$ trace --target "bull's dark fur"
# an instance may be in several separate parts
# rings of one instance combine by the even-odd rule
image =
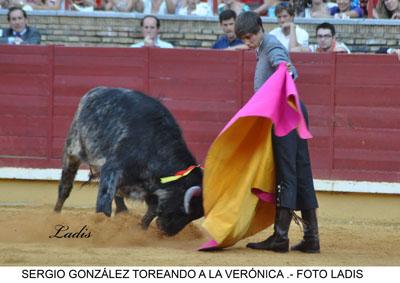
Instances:
[[[173,175],[178,171],[197,164],[195,159],[188,149],[182,137],[179,127],[170,112],[158,101],[139,92],[118,88],[108,88],[100,87],[91,90],[82,98],[70,128],[66,141],[63,158],[63,168],[55,211],[61,211],[64,202],[68,197],[71,191],[76,173],[81,163],[89,164],[95,175],[99,175],[99,188],[96,207],[96,212],[102,212],[110,217],[112,210],[112,200],[115,199],[116,207],[116,213],[127,210],[123,197],[131,197],[143,200],[148,204],[148,210],[142,221],[142,227],[147,228],[152,220],[156,217],[159,228],[169,235],[174,235],[192,220],[201,217],[203,213],[201,196],[192,199],[190,215],[184,212],[183,205],[184,194],[188,188],[196,185],[201,187],[202,175],[201,169],[197,168],[188,175],[176,181],[164,184],[160,184],[160,178]]]

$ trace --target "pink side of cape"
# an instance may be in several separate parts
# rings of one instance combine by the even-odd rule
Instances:
[[[307,128],[301,109],[298,93],[294,82],[291,76],[288,72],[285,63],[281,63],[276,71],[251,98],[244,107],[242,107],[223,129],[220,134],[230,127],[236,121],[243,117],[255,116],[264,117],[272,120],[275,128],[275,134],[278,136],[285,136],[296,127],[300,137],[304,139],[313,137]],[[296,105],[297,111],[287,103],[292,96]]]
[[[257,196],[260,200],[264,202],[275,203],[275,194],[262,191],[262,190],[256,188],[252,188],[251,191],[253,194]]]
[[[198,251],[212,251],[218,249],[218,243],[214,240],[212,239],[207,242],[203,243],[198,249]]]

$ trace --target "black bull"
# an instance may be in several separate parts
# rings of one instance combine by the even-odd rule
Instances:
[[[193,165],[197,165],[196,161],[184,142],[180,129],[170,112],[158,101],[141,93],[125,89],[100,87],[91,90],[82,98],[76,112],[67,136],[63,156],[63,166],[55,211],[59,212],[71,191],[76,173],[81,163],[85,163],[89,165],[94,175],[99,177],[99,187],[96,206],[96,211],[110,216],[112,211],[112,200],[115,199],[116,213],[128,210],[123,200],[126,197],[143,200],[147,203],[148,209],[142,220],[142,226],[145,230],[157,216],[157,224],[160,230],[169,235],[173,235],[177,233],[193,220],[203,216],[202,197],[201,191],[202,177],[201,169],[197,167],[186,176],[171,182],[161,183],[160,178],[172,175]]]

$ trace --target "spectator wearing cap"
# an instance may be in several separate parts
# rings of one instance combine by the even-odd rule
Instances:
[[[236,15],[235,11],[229,9],[221,12],[219,19],[220,25],[224,33],[212,46],[213,49],[225,49],[232,50],[243,49],[247,49],[247,47],[241,40],[236,37],[235,29],[235,25]]]
[[[7,13],[7,17],[9,24],[9,28],[4,29],[0,31],[0,44],[16,45],[27,44],[40,44],[41,40],[41,34],[36,28],[28,26],[28,19],[26,11],[19,7],[11,7]]]
[[[160,24],[161,26],[160,21],[156,16],[152,15],[147,15],[141,20],[140,24],[142,28],[142,31],[144,40],[137,43],[131,45],[131,47],[148,47],[169,48],[173,48],[173,45],[167,42],[160,39],[159,34]]]

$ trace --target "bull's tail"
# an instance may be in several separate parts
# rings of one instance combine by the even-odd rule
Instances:
[[[99,176],[99,174],[95,174],[97,173],[92,170],[92,167],[89,167],[89,179],[83,183],[82,182],[81,188],[82,188],[87,185],[90,185],[93,180],[98,180]]]
[[[58,190],[58,197],[55,208],[53,209],[57,212],[60,212],[65,201],[69,196],[72,189],[74,180],[77,172],[80,165],[80,159],[72,156],[64,156],[62,172]]]

